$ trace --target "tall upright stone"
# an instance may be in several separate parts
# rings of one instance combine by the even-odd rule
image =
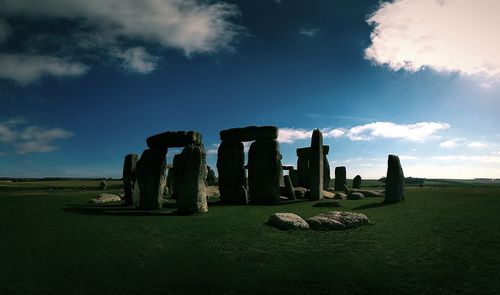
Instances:
[[[208,211],[206,184],[207,172],[206,158],[204,149],[202,145],[198,145],[190,144],[185,147],[174,162],[174,174],[176,206],[179,212],[185,214],[204,213]]]
[[[207,174],[206,183],[208,186],[212,186],[216,185],[217,181],[216,180],[215,171],[209,166],[207,166]]]
[[[218,180],[221,202],[225,203],[242,204],[247,204],[248,200],[246,178],[246,174],[244,166],[245,156],[243,143],[238,141],[230,141],[224,140],[220,145],[218,149],[217,167],[219,176]]]
[[[139,201],[139,191],[137,183],[136,185],[137,180],[136,175],[136,167],[138,159],[138,154],[129,154],[125,156],[123,170],[124,196],[125,201],[123,205],[129,206],[133,205],[138,207]]]
[[[284,177],[285,197],[286,197],[290,200],[296,200],[295,191],[291,180],[289,175],[285,175]]]
[[[310,188],[310,166],[309,162],[310,154],[310,148],[308,147],[306,148],[299,148],[296,150],[298,159],[297,162],[297,186],[299,187]]]
[[[328,145],[324,145],[323,148],[323,178],[324,176],[323,183],[323,188],[324,190],[328,190],[330,185],[330,167],[329,162],[327,156],[329,152],[329,147]]]
[[[298,171],[294,169],[290,169],[292,170],[289,170],[289,174],[292,184],[294,187],[298,187],[298,173],[297,173]]]
[[[335,177],[334,190],[337,191],[343,191],[345,187],[346,183],[346,167],[342,166],[337,166],[339,167],[335,167]]]
[[[137,176],[137,180],[139,187],[140,193],[139,208],[150,210],[153,209],[158,209],[162,207],[163,195],[164,189],[166,182],[166,160],[167,148],[152,148],[144,150],[136,166]]]
[[[396,203],[404,200],[405,188],[405,179],[402,167],[400,161],[399,157],[396,155],[388,155],[388,166],[386,178],[385,193],[385,198],[384,202],[391,203]]]
[[[355,189],[360,189],[361,187],[361,185],[362,179],[360,175],[356,175],[353,179],[352,188]]]
[[[310,200],[321,200],[323,197],[323,182],[324,178],[323,163],[324,163],[323,156],[323,141],[322,134],[319,129],[315,129],[312,134],[311,143],[309,166],[310,170]]]
[[[280,179],[282,171],[281,155],[279,149],[279,144],[277,140],[273,139],[258,139],[251,144],[248,156],[248,172],[249,194],[251,202],[258,203],[278,203],[280,200]]]

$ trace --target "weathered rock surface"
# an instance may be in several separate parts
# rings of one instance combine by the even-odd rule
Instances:
[[[139,192],[138,185],[136,185],[136,167],[138,159],[138,154],[129,154],[125,156],[122,176],[124,187],[124,198],[125,200],[124,205],[128,206],[130,205],[139,206]]]
[[[162,207],[163,199],[163,194],[166,182],[166,149],[158,149],[152,148],[144,150],[136,166],[137,176],[137,180],[139,187],[140,194],[139,207],[143,209],[158,209]]]
[[[268,224],[279,229],[284,230],[310,229],[307,222],[299,216],[295,214],[291,213],[273,213],[268,220]]]
[[[309,153],[307,157],[301,156],[298,157],[297,164],[297,186],[303,187],[306,188],[310,188],[310,176],[309,157]],[[297,154],[300,154],[298,153],[299,149],[297,149]]]
[[[326,198],[333,199],[334,195],[335,194],[329,191],[323,190],[323,197]]]
[[[258,140],[273,140],[278,138],[278,128],[274,126],[250,126],[242,128],[234,128],[220,131],[220,139],[223,141],[241,141],[239,142]]]
[[[388,166],[386,179],[385,192],[385,198],[384,202],[391,203],[396,203],[404,200],[405,188],[405,180],[403,170],[401,166],[399,157],[395,155],[388,155]]]
[[[206,184],[207,168],[205,156],[205,152],[203,146],[191,145],[187,145],[182,151],[178,158],[174,163],[175,171],[174,179],[175,183],[175,191],[176,205],[178,212],[185,214],[204,213],[208,211]]]
[[[215,171],[209,166],[207,166],[207,175],[206,182],[208,186],[213,186],[217,184],[216,176],[215,175]]]
[[[115,194],[104,193],[100,194],[94,198],[90,199],[89,202],[93,203],[98,205],[106,203],[122,201],[122,200],[121,196],[116,194]]]
[[[151,136],[146,140],[148,147],[153,148],[183,147],[190,144],[201,145],[202,141],[202,137],[200,133],[195,131],[182,131],[172,132],[168,131],[170,132],[166,132]]]
[[[290,200],[295,200],[296,198],[294,188],[293,186],[289,175],[285,175],[284,177],[285,189],[285,197],[286,197]]]
[[[326,154],[323,150],[324,155],[323,156],[323,188],[324,190],[328,190],[330,186],[330,167],[328,159]],[[329,146],[323,146],[323,148],[327,147]]]
[[[280,179],[282,170],[281,155],[279,149],[279,144],[277,140],[270,140],[256,140],[251,144],[248,155],[248,177],[249,197],[251,202],[260,203],[278,203],[280,200]]]
[[[338,192],[340,193],[335,193],[334,197],[332,198],[335,199],[341,200],[345,200],[347,199],[347,195],[344,193],[342,193]]]
[[[310,176],[310,200],[321,200],[323,197],[323,147],[323,139],[322,134],[319,129],[314,129],[311,140],[311,146],[309,162]]]
[[[361,185],[362,179],[360,175],[356,175],[353,179],[352,188],[355,189],[360,189],[361,187]]]
[[[346,198],[349,200],[357,200],[364,199],[364,195],[362,193],[358,192],[352,192],[348,194],[347,194]]]
[[[298,175],[297,170],[291,169],[293,170],[289,170],[289,174],[293,187],[298,186]]]
[[[336,211],[331,211],[333,212],[322,213],[313,217],[306,219],[306,221],[309,225],[311,229],[320,230],[340,230],[357,227],[358,226],[368,224],[369,220],[367,216],[361,213],[346,212]]]
[[[305,199],[306,197],[307,189],[303,187],[294,187],[294,192],[297,199]]]
[[[335,167],[335,182],[334,187],[335,191],[343,191],[346,184],[346,167],[342,166],[337,166],[339,167]]]
[[[384,192],[380,191],[369,190],[361,189],[354,189],[351,191],[361,193],[366,197],[382,197],[384,196]]]
[[[217,167],[219,176],[218,182],[219,186],[221,202],[223,203],[244,204],[248,203],[246,174],[244,166],[245,155],[244,154],[244,147],[242,142],[222,141],[218,149]]]

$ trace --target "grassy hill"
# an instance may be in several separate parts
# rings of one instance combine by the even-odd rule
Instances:
[[[283,294],[499,294],[500,287],[500,187],[478,187],[408,188],[405,203],[381,206],[377,197],[358,201],[341,201],[341,210],[365,213],[373,221],[371,225],[339,232],[300,231],[288,232],[269,227],[265,222],[272,212],[292,212],[307,217],[330,209],[313,207],[314,201],[272,206],[224,206],[212,204],[208,214],[200,216],[176,216],[172,207],[156,212],[140,212],[113,206],[93,207],[86,202],[99,191],[72,190],[76,183],[59,183],[63,190],[50,190],[35,183],[25,184],[30,189],[16,190],[13,183],[0,185],[0,263],[0,294]]]

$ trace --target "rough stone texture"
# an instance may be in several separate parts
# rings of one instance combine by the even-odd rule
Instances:
[[[334,187],[335,191],[343,191],[346,184],[346,167],[342,166],[337,166],[339,167],[335,167],[335,182]]]
[[[103,194],[100,194],[94,198],[90,199],[89,202],[99,205],[99,204],[103,204],[105,203],[121,201],[122,199],[120,196],[120,195],[105,193],[101,193]]]
[[[297,200],[298,199],[305,199],[306,197],[306,195],[307,189],[302,187],[294,187],[294,192]]]
[[[234,128],[220,131],[220,137],[222,141],[241,141],[239,142],[258,140],[267,140],[265,139],[273,140],[278,138],[278,128],[273,126],[260,126],[262,127],[254,126],[250,126],[242,128]]]
[[[310,188],[310,176],[309,157],[299,156],[297,162],[297,186],[303,187],[306,188]]]
[[[212,186],[216,185],[216,180],[215,171],[209,166],[207,166],[207,175],[206,182],[208,186]]]
[[[173,196],[174,196],[174,180],[173,182],[174,174],[175,174],[174,171],[173,165],[172,163],[172,167],[167,170],[166,184],[166,188],[167,188],[169,193]],[[175,155],[174,157],[174,161],[175,159],[178,155]]]
[[[203,146],[191,145],[187,145],[182,151],[178,158],[174,163],[175,171],[174,182],[175,180],[175,187],[176,205],[178,212],[185,214],[204,213],[208,211],[206,182],[207,172],[205,153]]]
[[[218,182],[219,186],[221,202],[223,203],[244,204],[248,203],[246,174],[244,166],[245,155],[244,154],[244,147],[242,142],[222,141],[218,149],[217,167],[219,176]]]
[[[162,200],[164,189],[166,182],[166,163],[165,159],[167,153],[166,149],[156,149],[153,148],[144,150],[136,166],[137,176],[137,181],[139,186],[140,194],[139,207],[143,209],[158,209],[162,207]]]
[[[366,197],[383,197],[384,195],[384,193],[380,191],[369,190],[359,189],[354,189],[351,191],[361,193]]]
[[[280,200],[280,173],[282,170],[281,155],[279,149],[279,144],[277,140],[256,140],[251,144],[248,155],[248,173],[249,195],[251,202],[260,203],[278,203]]]
[[[348,194],[347,194],[346,198],[349,200],[357,200],[364,199],[364,195],[362,193],[356,192],[352,192]]]
[[[350,194],[351,192],[351,191],[346,184],[345,185],[344,183],[343,190],[346,194]]]
[[[314,129],[311,140],[311,152],[309,160],[310,174],[310,200],[321,200],[323,197],[323,139],[322,134],[319,129]]]
[[[334,193],[324,190],[323,191],[323,197],[326,198],[333,199],[334,195]]]
[[[290,178],[289,175],[285,175],[284,177],[285,189],[285,197],[286,197],[290,200],[295,200],[296,198],[294,188]]]
[[[298,186],[298,182],[297,184],[298,179],[298,175],[297,170],[291,169],[293,170],[289,170],[289,174],[293,187]]]
[[[333,199],[346,200],[347,196],[345,193],[335,193],[334,197],[333,198]]]
[[[399,157],[395,155],[388,155],[388,166],[386,178],[385,193],[385,198],[384,202],[391,203],[396,203],[404,200],[405,188],[405,180],[403,170],[401,166]]]
[[[286,230],[309,229],[309,226],[307,222],[299,216],[295,214],[291,213],[273,213],[268,220],[268,224],[279,229]]]
[[[356,175],[353,179],[352,188],[355,189],[360,189],[361,187],[361,185],[362,179],[360,175]]]
[[[128,206],[131,205],[138,206],[139,202],[139,192],[138,187],[136,184],[136,167],[138,159],[138,154],[129,154],[125,156],[123,170],[123,174],[122,174],[124,186],[124,198],[125,200],[124,205]]]
[[[323,160],[323,188],[324,190],[328,190],[330,185],[330,167],[328,159],[325,152],[324,151]],[[327,147],[329,146],[323,146],[323,148]]]
[[[312,229],[319,230],[341,230],[345,229],[352,228],[362,225],[369,224],[369,220],[367,216],[363,214],[359,213],[350,212],[332,211],[333,212],[322,213],[316,216],[307,219],[306,221]]]
[[[146,140],[148,147],[153,148],[183,147],[190,144],[201,145],[202,141],[202,137],[199,132],[191,131],[178,131],[176,132],[166,132],[151,136]]]

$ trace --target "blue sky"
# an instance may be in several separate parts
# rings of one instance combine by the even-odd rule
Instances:
[[[500,134],[498,130],[500,107],[500,37],[495,30],[500,24],[495,13],[500,7],[496,0],[465,1],[403,0],[390,2],[368,1],[222,1],[218,2],[157,0],[138,1],[128,0],[40,0],[35,6],[29,0],[0,0],[0,176],[35,177],[52,176],[93,177],[120,177],[124,154],[143,152],[147,136],[168,130],[196,130],[202,132],[209,165],[215,167],[219,130],[252,125],[274,125],[280,128],[280,144],[284,164],[296,164],[295,148],[309,146],[311,129],[320,128],[330,149],[331,166],[346,165],[349,178],[359,174],[366,178],[378,178],[385,174],[387,153],[399,154],[407,176],[449,178],[500,177]],[[171,149],[169,159],[180,150]]]

